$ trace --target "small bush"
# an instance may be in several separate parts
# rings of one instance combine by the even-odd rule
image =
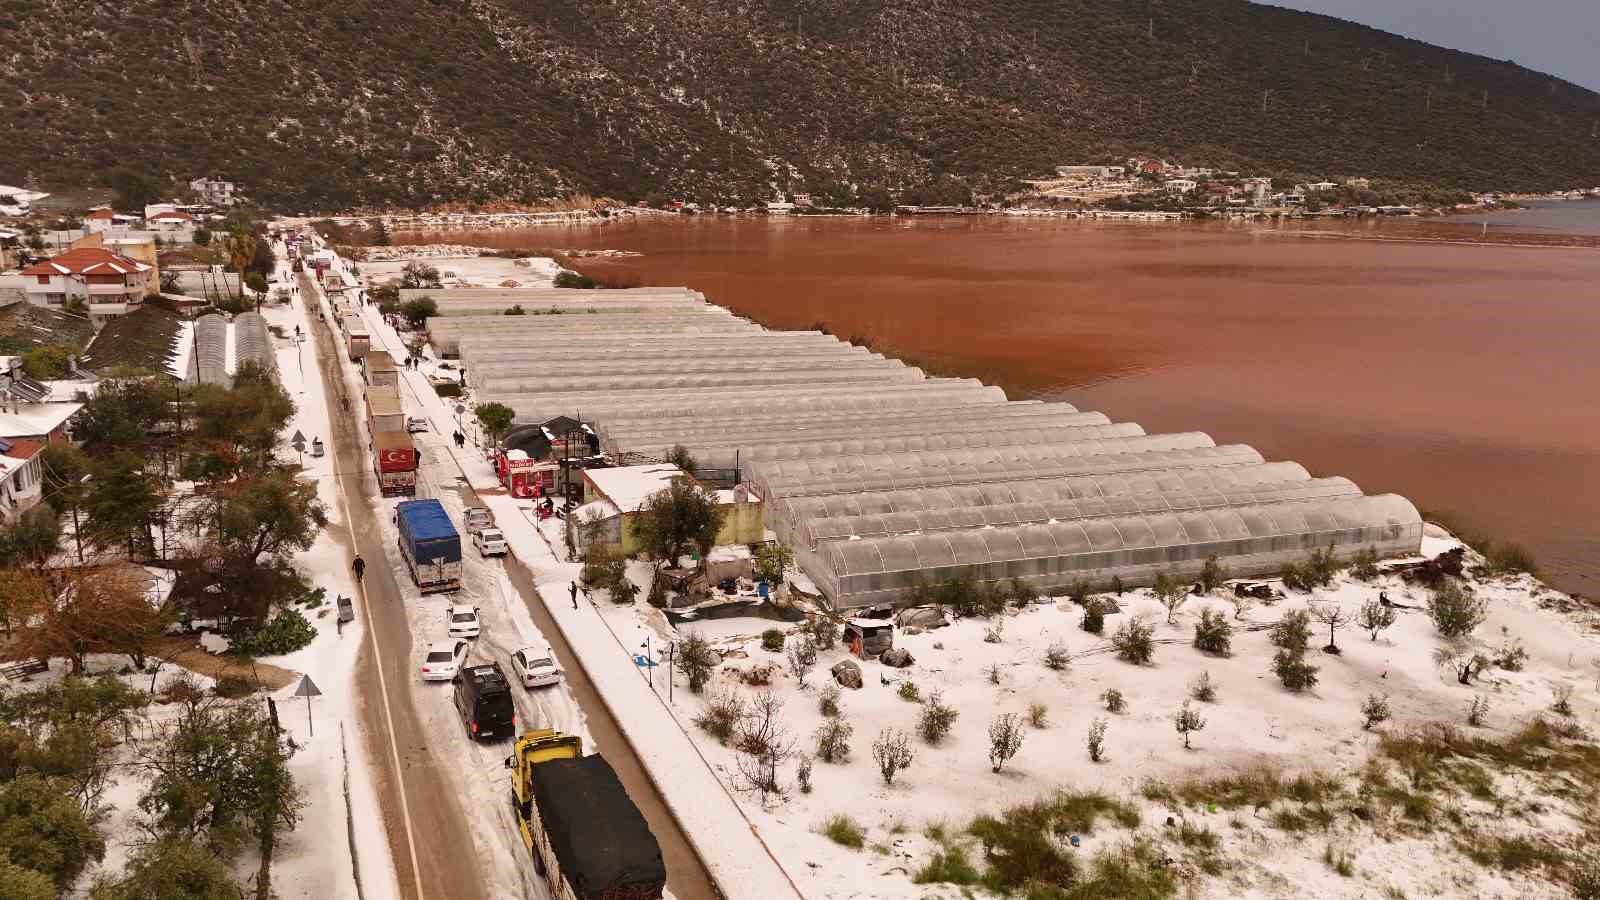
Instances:
[[[1126,701],[1123,694],[1119,689],[1113,688],[1109,688],[1101,694],[1100,698],[1107,710],[1113,713],[1122,713],[1127,707]]]
[[[1070,665],[1071,656],[1067,646],[1064,642],[1058,641],[1053,643],[1047,648],[1044,658],[1044,664],[1053,671],[1061,671],[1067,669]]]
[[[801,793],[808,794],[813,790],[811,778],[813,771],[813,761],[807,754],[800,754],[797,760],[796,778]]]
[[[1208,608],[1202,612],[1194,627],[1194,646],[1201,651],[1221,655],[1227,655],[1231,648],[1232,625],[1221,612]]]
[[[1282,648],[1274,655],[1273,670],[1285,687],[1291,691],[1297,693],[1314,687],[1318,679],[1318,667],[1306,662],[1303,650],[1297,651]]]
[[[316,628],[296,609],[281,609],[259,628],[234,637],[230,641],[230,654],[253,657],[274,656],[295,652],[309,645],[316,636]]]
[[[1049,712],[1047,705],[1042,703],[1033,703],[1029,705],[1028,718],[1029,722],[1034,728],[1041,729],[1047,728],[1049,724],[1048,716]]]
[[[990,684],[997,686],[1001,684],[1002,680],[1002,670],[999,663],[994,663],[984,668],[984,672]]]
[[[704,710],[695,718],[694,723],[725,746],[733,735],[745,713],[745,704],[743,698],[733,691],[722,691],[711,694]]]
[[[1375,547],[1369,546],[1359,551],[1351,559],[1351,576],[1363,581],[1371,581],[1377,578],[1379,573],[1377,568],[1378,554]]]
[[[1014,577],[1010,582],[1009,589],[1010,601],[1019,607],[1025,607],[1037,601],[1039,596],[1038,590],[1030,583]]]
[[[756,687],[770,686],[774,668],[772,664],[754,666],[749,669],[740,671],[739,678],[746,685]]]
[[[829,683],[824,687],[819,696],[819,710],[822,715],[829,717],[838,717],[841,712],[840,701],[843,693],[836,683]]]
[[[246,678],[230,675],[226,675],[217,679],[212,689],[214,695],[227,699],[236,699],[247,696],[255,692],[257,686]]]
[[[1427,608],[1439,634],[1447,638],[1464,636],[1470,633],[1487,618],[1489,604],[1487,599],[1476,597],[1457,580],[1447,579],[1439,588],[1431,592],[1427,604]]]
[[[1151,663],[1154,653],[1153,628],[1137,618],[1124,623],[1112,636],[1111,641],[1119,658],[1135,665],[1146,665]]]
[[[1554,687],[1554,699],[1551,709],[1562,716],[1570,717],[1574,715],[1574,710],[1571,704],[1571,699],[1575,691],[1572,685],[1563,684]]]
[[[897,695],[903,700],[910,702],[920,702],[920,690],[915,682],[905,681],[900,683],[897,689]]]
[[[1364,729],[1370,730],[1390,718],[1391,713],[1387,695],[1369,694],[1363,702],[1361,708]]]
[[[1003,642],[1004,624],[1004,620],[1003,617],[985,629],[983,641],[987,643],[998,644]]]
[[[453,382],[437,382],[432,385],[436,395],[442,398],[458,398],[463,396],[464,392],[464,388],[459,383]]]
[[[873,758],[886,785],[891,785],[896,774],[908,768],[915,758],[906,734],[893,729],[884,729],[873,743],[872,748]]]
[[[1156,598],[1167,611],[1166,624],[1176,625],[1175,617],[1180,608],[1186,604],[1190,595],[1188,587],[1180,581],[1171,578],[1165,571],[1157,574],[1153,589]]]
[[[1068,587],[1068,597],[1072,602],[1081,606],[1086,606],[1093,591],[1093,585],[1088,579],[1080,577],[1073,580]]]
[[[836,814],[828,819],[822,827],[821,833],[837,844],[854,849],[861,849],[865,844],[865,830],[849,816],[842,814]]]
[[[923,704],[918,724],[919,732],[930,745],[937,745],[948,733],[959,716],[958,711],[942,702],[942,693],[934,689]]]
[[[1089,598],[1083,605],[1083,612],[1080,624],[1081,630],[1098,635],[1103,632],[1106,611],[1101,601],[1096,598]]]
[[[990,759],[993,772],[997,774],[1001,772],[1004,764],[1015,756],[1023,742],[1025,732],[1021,725],[1020,719],[1015,713],[1005,713],[996,717],[989,726],[990,749]]]
[[[1191,749],[1191,737],[1193,733],[1203,730],[1207,723],[1199,711],[1192,708],[1189,700],[1185,700],[1178,712],[1174,714],[1174,720],[1175,730],[1182,736],[1185,749]]]
[[[851,753],[849,741],[853,733],[853,727],[843,718],[832,718],[824,721],[814,732],[817,757],[823,761],[831,764],[847,762]]]
[[[1474,696],[1469,705],[1467,716],[1467,723],[1474,727],[1481,727],[1484,723],[1491,705],[1489,698],[1485,695],[1480,694]]]
[[[1201,702],[1212,703],[1216,702],[1217,696],[1217,689],[1214,681],[1208,671],[1204,671],[1192,683],[1190,687],[1190,696],[1194,699]]]
[[[1104,757],[1104,741],[1108,726],[1107,720],[1098,717],[1093,720],[1089,729],[1086,742],[1090,758],[1094,762],[1101,762]]]
[[[1521,574],[1538,575],[1538,567],[1532,555],[1526,548],[1514,543],[1484,543],[1479,548],[1485,558],[1484,575],[1497,576]]]
[[[1529,655],[1520,641],[1513,640],[1503,645],[1495,654],[1492,659],[1492,663],[1496,667],[1506,671],[1519,672],[1523,670]]]
[[[1288,651],[1298,653],[1307,649],[1311,635],[1309,612],[1303,609],[1286,612],[1278,622],[1273,625],[1270,640],[1272,644]]]
[[[1209,593],[1221,587],[1231,576],[1227,567],[1221,564],[1217,556],[1214,554],[1207,557],[1198,576],[1198,581],[1204,593]]]
[[[827,617],[819,615],[812,620],[809,625],[810,636],[819,650],[831,650],[836,646],[839,635],[839,628],[835,622]]]
[[[774,628],[763,631],[761,638],[762,648],[771,652],[778,652],[783,650],[786,639],[785,633],[779,629]]]
[[[960,885],[976,885],[981,879],[981,875],[968,859],[965,850],[958,846],[946,845],[943,849],[936,851],[927,864],[915,873],[912,880],[916,884],[942,883]]]
[[[1354,875],[1354,867],[1353,856],[1349,851],[1335,847],[1331,842],[1325,848],[1323,859],[1327,866],[1341,876],[1348,878]]]
[[[1397,617],[1395,610],[1378,599],[1374,599],[1364,602],[1358,613],[1356,622],[1359,627],[1369,632],[1371,639],[1374,643],[1380,633],[1394,624]]]

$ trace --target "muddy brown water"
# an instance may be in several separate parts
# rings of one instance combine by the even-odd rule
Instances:
[[[1306,223],[1105,223],[1052,219],[983,218],[673,219],[606,226],[406,236],[500,247],[615,248],[645,255],[616,262],[583,261],[586,268],[633,272],[649,285],[685,285],[775,328],[804,328],[822,320],[837,334],[869,336],[875,347],[936,371],[983,378],[1016,396],[1063,400],[1159,431],[1204,430],[1221,443],[1251,443],[1272,459],[1296,459],[1317,473],[1349,475],[1369,493],[1395,491],[1476,531],[1530,546],[1555,584],[1593,597],[1600,587],[1600,201],[1484,218]]]

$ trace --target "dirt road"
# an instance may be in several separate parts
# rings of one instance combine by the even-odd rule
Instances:
[[[363,587],[370,639],[363,642],[358,659],[356,681],[361,700],[359,708],[379,798],[384,808],[384,822],[403,897],[416,899],[419,884],[423,897],[471,900],[488,900],[464,813],[439,766],[447,764],[430,750],[431,736],[410,701],[407,688],[412,678],[412,638],[397,585],[387,566],[369,565]],[[340,344],[326,321],[316,314],[315,287],[302,275],[301,294],[312,313],[309,318],[333,428],[331,449],[337,460],[348,528],[359,553],[367,560],[382,560],[385,554],[376,509],[365,488],[369,457],[358,427],[361,398],[349,396],[340,368]],[[376,643],[383,668],[382,680],[369,641]],[[402,781],[405,793],[404,811],[398,793]],[[394,748],[389,745],[392,716]],[[393,770],[396,754],[401,772]],[[417,865],[411,865],[414,845]],[[387,688],[388,704],[381,702]]]

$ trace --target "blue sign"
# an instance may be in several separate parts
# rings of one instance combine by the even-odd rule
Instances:
[[[633,658],[635,665],[641,667],[655,667],[659,664],[641,654],[636,654]]]

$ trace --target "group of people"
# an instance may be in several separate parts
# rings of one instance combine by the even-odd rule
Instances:
[[[463,449],[467,438],[459,429],[453,432],[453,439],[458,449]]]

